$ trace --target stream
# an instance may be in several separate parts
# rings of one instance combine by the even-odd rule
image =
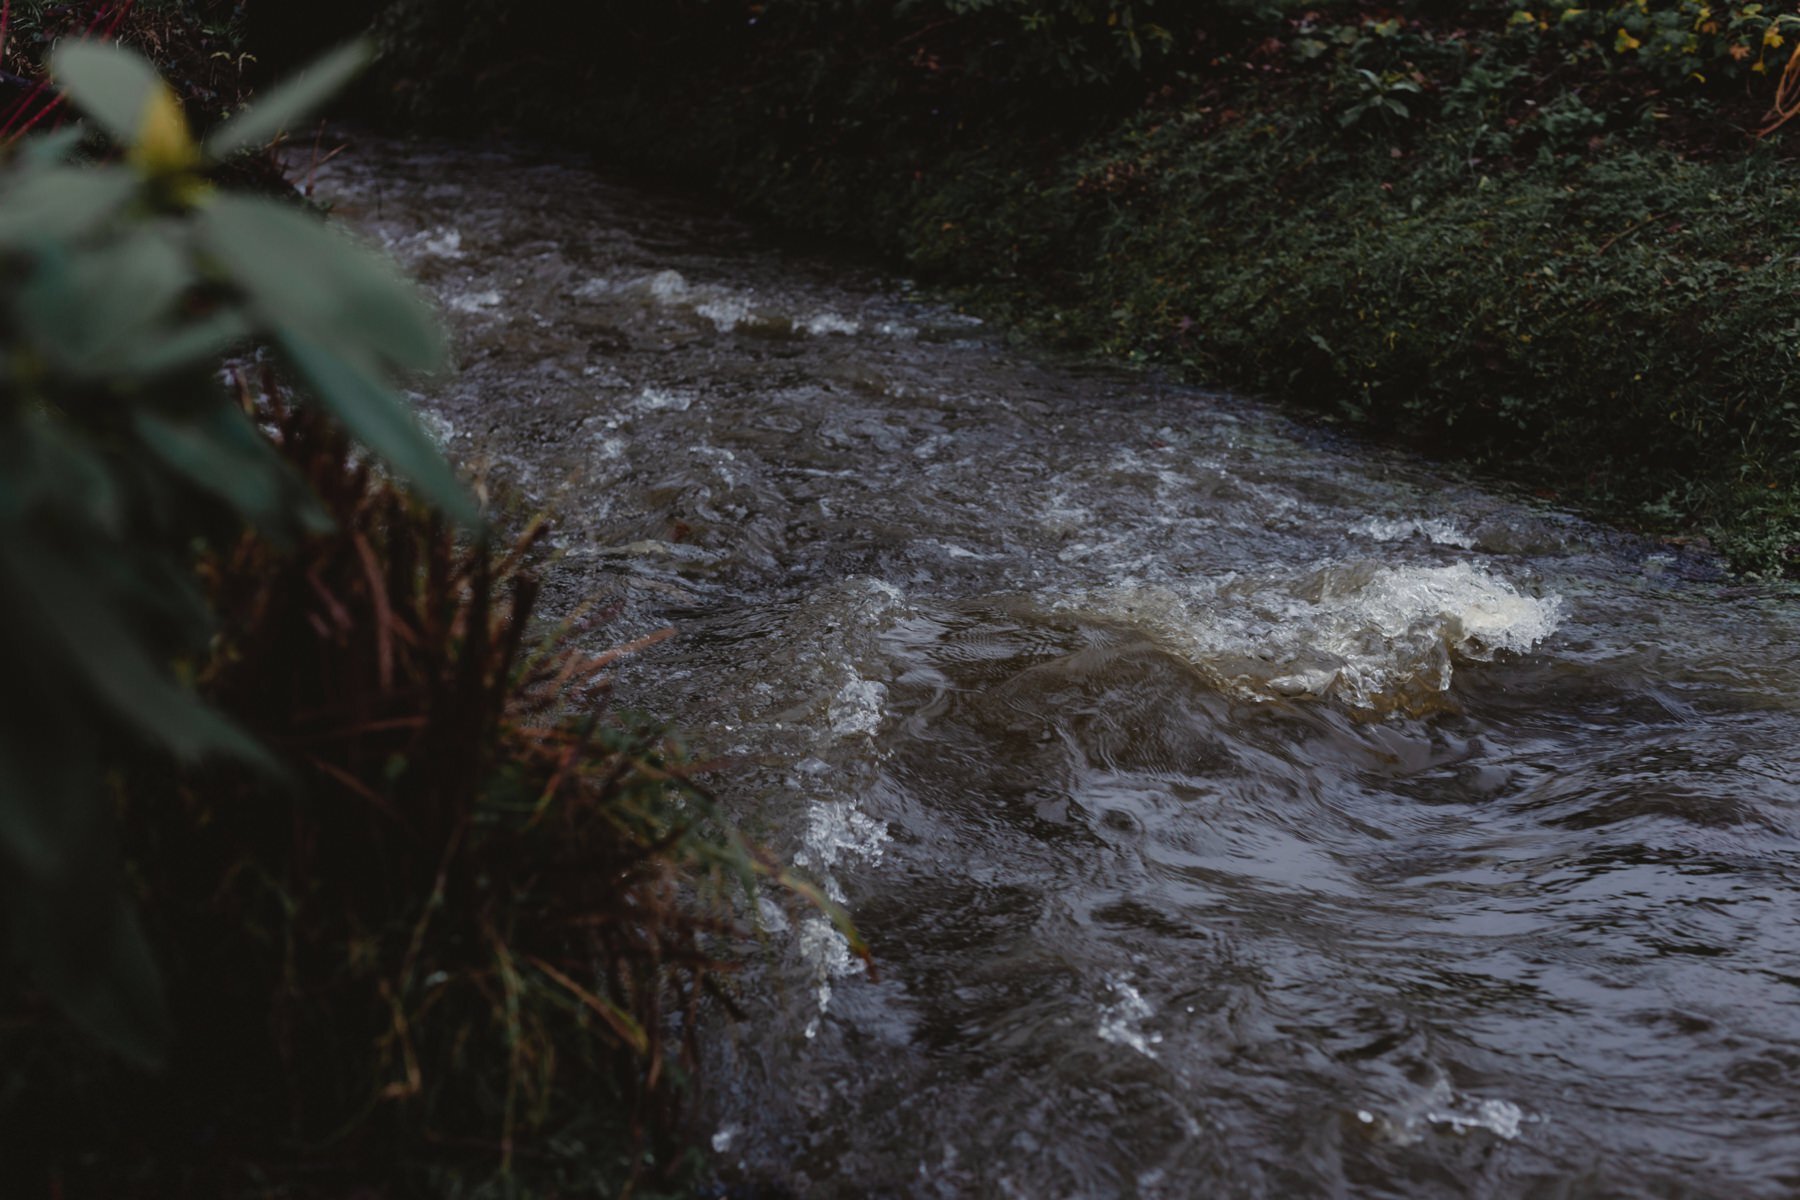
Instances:
[[[1626,536],[1266,405],[1025,349],[875,267],[777,242],[697,199],[611,180],[580,159],[361,138],[318,174],[318,195],[432,289],[456,329],[461,371],[418,400],[455,459],[558,514],[550,608],[596,595],[620,606],[606,642],[679,628],[618,677],[621,701],[675,722],[699,754],[738,760],[712,781],[743,828],[842,898],[876,955],[871,978],[824,919],[764,905],[767,942],[743,1020],[709,1028],[702,1134],[729,1195],[831,1197],[1794,1197],[1800,1186],[1800,626],[1793,603],[1726,579],[1706,553]]]

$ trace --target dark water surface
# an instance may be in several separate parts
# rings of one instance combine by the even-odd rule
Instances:
[[[747,1022],[715,1032],[706,1122],[725,1180],[812,1196],[1785,1197],[1800,1195],[1800,771],[1800,624],[1790,603],[1718,581],[1684,551],[1644,547],[1384,450],[1349,445],[1257,404],[1035,357],[863,268],[777,250],[704,206],[610,183],[582,166],[473,150],[363,142],[332,165],[319,190],[437,292],[459,331],[463,372],[423,400],[454,452],[560,511],[559,603],[596,591],[624,598],[617,641],[672,622],[682,631],[621,681],[634,703],[678,719],[703,751],[748,759],[721,787],[744,824],[846,899],[879,958],[880,979],[867,978],[826,924],[771,915],[769,976]]]

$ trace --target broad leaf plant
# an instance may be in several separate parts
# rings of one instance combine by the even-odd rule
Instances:
[[[397,374],[441,369],[447,357],[443,332],[427,303],[385,261],[291,201],[226,191],[212,181],[214,164],[266,144],[342,86],[369,58],[364,45],[345,46],[196,142],[174,94],[140,57],[113,44],[66,44],[51,58],[51,74],[91,124],[22,143],[0,169],[0,660],[7,668],[0,724],[0,905],[14,967],[79,1023],[134,1060],[153,1065],[166,1053],[169,1023],[155,961],[123,888],[114,817],[120,762],[149,755],[233,760],[281,785],[282,767],[228,719],[199,700],[183,678],[208,651],[212,616],[191,571],[196,546],[251,526],[278,542],[321,529],[323,513],[219,376],[226,355],[268,351],[361,445],[454,519],[473,526],[479,515],[393,385]],[[93,154],[99,137],[118,152]]]

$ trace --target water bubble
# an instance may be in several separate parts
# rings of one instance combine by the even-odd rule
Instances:
[[[858,678],[844,685],[835,696],[828,711],[828,719],[832,732],[840,736],[873,733],[881,724],[887,693],[886,687],[881,683]]]

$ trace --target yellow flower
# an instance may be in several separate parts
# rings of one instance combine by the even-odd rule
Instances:
[[[1640,40],[1632,36],[1628,31],[1621,27],[1618,31],[1615,43],[1615,50],[1620,53],[1638,49],[1642,44]]]
[[[180,207],[191,207],[204,202],[211,194],[211,186],[196,170],[202,165],[202,154],[192,136],[177,97],[167,85],[158,83],[145,100],[136,138],[128,149],[127,160],[152,182],[164,199]]]
[[[178,99],[166,85],[158,84],[151,92],[145,103],[136,138],[129,151],[130,160],[147,174],[166,175],[188,170],[200,163],[199,151],[190,133]]]

